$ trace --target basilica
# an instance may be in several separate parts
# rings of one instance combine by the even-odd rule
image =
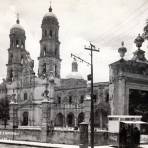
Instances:
[[[34,71],[34,60],[32,60],[30,56],[29,51],[26,50],[25,45],[26,36],[25,29],[21,25],[19,18],[16,19],[16,24],[11,27],[9,36],[10,40],[10,46],[8,50],[8,58],[7,71],[7,75],[3,82],[0,86],[0,98],[8,97],[10,101],[10,119],[9,124],[13,126],[19,127],[24,126],[41,126],[43,121],[44,115],[45,114],[47,120],[47,124],[52,124],[56,127],[78,127],[82,121],[90,122],[90,87],[87,81],[79,74],[78,69],[78,64],[75,59],[72,63],[72,70],[70,74],[65,78],[61,78],[60,72],[61,64],[60,52],[59,29],[59,24],[58,19],[54,13],[52,12],[52,8],[50,7],[48,12],[44,15],[42,20],[41,25],[42,34],[40,42],[40,54],[38,58],[38,71],[37,75]],[[109,103],[109,99],[108,82],[104,82],[102,83],[94,83],[94,90],[95,114],[96,115],[95,126],[102,129],[107,127],[107,116],[110,112]],[[48,107],[43,107],[45,103]]]

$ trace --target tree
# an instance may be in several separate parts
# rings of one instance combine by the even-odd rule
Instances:
[[[3,122],[4,123],[4,127],[6,128],[8,120],[9,120],[9,101],[7,97],[0,99],[0,118]]]

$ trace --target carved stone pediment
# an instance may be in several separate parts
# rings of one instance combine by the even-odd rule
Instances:
[[[112,64],[115,72],[117,73],[115,74],[120,74],[122,71],[122,73],[124,72],[136,74],[144,75],[148,75],[148,63],[144,62],[138,62],[134,60],[125,61],[125,60],[123,61],[117,61],[117,62]]]

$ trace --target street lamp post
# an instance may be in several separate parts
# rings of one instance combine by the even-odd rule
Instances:
[[[93,51],[99,52],[99,49],[96,49],[95,44],[94,46],[91,42],[90,44],[90,47],[87,48],[85,47],[86,50],[90,50],[91,52],[90,57],[91,55],[91,63],[88,62],[77,56],[73,54],[71,54],[71,58],[72,57],[75,59],[77,59],[81,61],[82,62],[86,63],[86,64],[91,66],[91,73],[92,74],[88,75],[88,80],[91,80],[91,114],[90,112],[91,120],[91,148],[94,148],[94,101],[93,97],[94,99],[93,90]]]
[[[94,99],[93,88],[93,51],[99,52],[100,51],[95,49],[97,48],[91,43],[90,42],[90,47],[88,48],[85,47],[86,50],[90,50],[91,52],[90,57],[91,55],[91,75],[89,75],[89,80],[91,80],[91,114],[90,112],[91,120],[91,148],[94,148],[94,101],[93,97]]]

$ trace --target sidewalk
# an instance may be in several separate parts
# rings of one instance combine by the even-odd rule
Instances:
[[[79,148],[79,146],[77,145],[71,145],[61,144],[57,144],[43,143],[36,142],[22,141],[8,140],[0,140],[0,144],[4,144],[15,145],[19,145],[31,147],[32,146],[36,147],[49,148]],[[106,146],[95,146],[95,148],[110,148],[112,147]]]
[[[47,148],[79,148],[79,146],[77,145],[73,145],[59,144],[42,143],[36,142],[22,141],[4,140],[0,140],[0,145],[2,144],[17,145],[22,146],[20,145],[25,146],[32,147]],[[112,147],[108,145],[109,146],[96,146],[93,148],[114,148]],[[148,148],[148,145],[140,145],[140,148]]]

